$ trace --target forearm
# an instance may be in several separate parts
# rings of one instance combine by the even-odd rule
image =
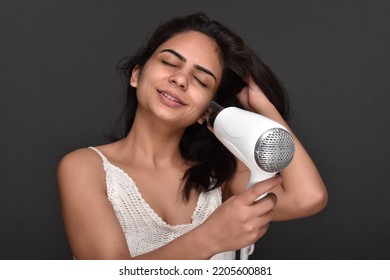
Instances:
[[[137,259],[154,260],[159,259],[194,260],[196,259],[201,260],[205,260],[209,259],[214,255],[218,253],[218,249],[213,246],[213,242],[208,241],[207,233],[202,225],[201,225],[187,233],[175,239],[169,243],[153,251],[135,257],[132,259]]]

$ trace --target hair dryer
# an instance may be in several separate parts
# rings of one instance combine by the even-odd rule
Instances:
[[[208,128],[227,149],[249,168],[250,172],[250,179],[247,187],[250,188],[256,183],[272,177],[288,165],[291,161],[295,151],[293,138],[286,128],[280,124],[270,119],[258,114],[235,107],[230,107],[224,108],[215,102],[210,102],[209,106],[205,114],[207,121]],[[241,249],[240,259],[248,259],[249,255],[253,253],[254,245]],[[258,200],[266,196],[267,192],[258,198]]]

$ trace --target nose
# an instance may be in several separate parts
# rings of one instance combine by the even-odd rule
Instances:
[[[178,86],[183,90],[187,90],[188,86],[188,79],[185,73],[183,73],[179,71],[177,71],[169,77],[169,82]]]

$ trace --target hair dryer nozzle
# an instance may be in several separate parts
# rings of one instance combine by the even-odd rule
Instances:
[[[214,127],[214,122],[217,116],[224,108],[215,102],[213,101],[212,100],[209,104],[208,108],[206,110],[205,114],[207,121],[207,126],[211,129],[215,128]]]
[[[258,140],[255,147],[255,158],[256,162],[260,168],[267,172],[278,172],[285,168],[291,161],[293,157],[295,151],[293,138],[287,130],[280,128],[272,128],[265,132],[264,132]]]

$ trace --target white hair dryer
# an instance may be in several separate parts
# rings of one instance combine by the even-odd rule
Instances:
[[[293,138],[286,128],[280,124],[270,119],[258,114],[235,107],[230,107],[224,108],[215,102],[210,102],[209,106],[206,112],[207,123],[208,127],[226,148],[250,169],[250,179],[247,187],[250,188],[256,183],[272,177],[288,165],[291,161],[295,151]],[[245,248],[241,249],[240,258],[246,260],[253,253],[254,245],[250,245]],[[258,199],[265,197],[267,193],[261,195]]]

